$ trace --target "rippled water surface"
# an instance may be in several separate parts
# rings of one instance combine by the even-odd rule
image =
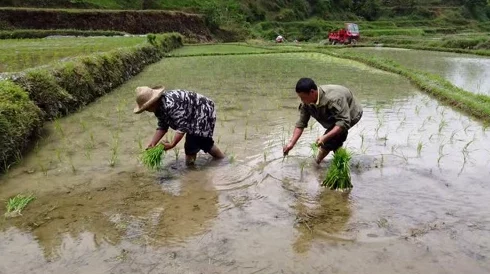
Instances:
[[[455,85],[465,90],[476,93],[490,95],[490,58],[486,57],[443,52],[416,50],[385,48],[362,48],[348,49],[354,51],[378,56],[394,60],[403,65],[419,70],[423,70],[440,75],[448,80]]]

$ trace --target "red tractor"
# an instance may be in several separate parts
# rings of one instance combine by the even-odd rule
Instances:
[[[329,41],[331,44],[335,44],[339,43],[344,44],[356,44],[360,37],[359,29],[357,24],[353,23],[345,23],[345,27],[344,28],[337,31],[330,32],[328,36]]]

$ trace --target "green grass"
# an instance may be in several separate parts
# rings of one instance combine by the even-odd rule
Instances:
[[[72,57],[84,55],[89,55],[98,52],[104,52],[119,48],[129,47],[144,43],[147,39],[144,37],[97,37],[95,38],[66,38],[44,39],[5,40],[0,40],[0,72],[10,72],[19,71],[28,68],[46,64],[68,57]]]
[[[6,208],[7,212],[5,214],[6,217],[13,217],[21,215],[22,210],[32,201],[36,198],[32,195],[27,196],[19,194],[14,197],[9,199],[7,203]]]
[[[328,169],[325,180],[322,183],[322,185],[329,188],[333,190],[344,190],[351,189],[353,186],[351,182],[350,167],[350,162],[352,155],[344,148],[339,148],[334,154],[333,159]]]
[[[234,53],[238,54],[249,53],[270,52],[270,50],[252,47],[244,45],[230,44],[220,44],[216,45],[201,45],[185,46],[182,48],[172,51],[171,54],[175,56],[195,56],[211,54],[234,54]]]

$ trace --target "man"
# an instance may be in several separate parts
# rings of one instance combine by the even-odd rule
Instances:
[[[357,101],[352,93],[348,88],[338,85],[323,85],[318,87],[312,79],[308,78],[302,78],[297,82],[296,89],[296,93],[303,103],[299,105],[300,116],[290,141],[283,149],[285,156],[293,148],[307,126],[311,116],[317,120],[326,130],[324,134],[317,139],[316,143],[319,147],[319,151],[315,161],[320,164],[330,151],[335,151],[342,146],[348,135],[348,130],[356,124],[361,119],[363,111],[361,106]]]
[[[158,87],[152,88],[145,86],[136,88],[136,101],[137,105],[134,110],[134,113],[138,114],[146,111],[154,113],[158,121],[158,126],[148,148],[154,147],[168,131],[169,127],[177,131],[171,143],[163,142],[165,150],[169,150],[173,148],[180,142],[184,135],[186,135],[185,145],[186,163],[191,165],[195,162],[197,154],[200,150],[210,154],[216,159],[221,159],[225,156],[214,143],[213,136],[216,119],[216,115],[214,103],[212,100],[196,92],[178,89],[165,91],[165,87]]]

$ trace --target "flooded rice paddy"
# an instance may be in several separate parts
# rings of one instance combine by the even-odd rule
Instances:
[[[295,53],[236,56],[168,58],[154,65],[110,94],[80,112],[47,125],[44,137],[21,163],[0,179],[0,198],[1,202],[18,193],[34,193],[38,198],[23,211],[21,218],[1,219],[0,227],[1,273],[362,273],[488,273],[490,269],[490,211],[488,207],[490,164],[490,130],[480,123],[457,112],[422,93],[402,77],[373,69],[362,64],[315,53]],[[204,154],[199,155],[196,168],[184,167],[183,142],[165,156],[163,170],[156,172],[147,171],[138,161],[139,152],[149,141],[156,127],[156,119],[149,114],[132,115],[135,86],[158,84],[197,91],[214,99],[219,109],[214,141],[228,155],[224,161],[214,161]],[[352,164],[353,190],[348,193],[333,192],[319,187],[330,161],[331,155],[319,166],[315,165],[309,145],[324,130],[312,120],[300,141],[287,158],[282,158],[282,144],[289,139],[298,115],[297,109],[299,102],[294,91],[295,82],[306,75],[320,83],[342,84],[352,89],[364,108],[364,117],[349,133],[346,147],[355,153]]]
[[[481,94],[490,95],[490,58],[486,57],[472,55],[430,51],[402,49],[388,48],[377,47],[379,48],[361,48],[349,49],[360,53],[364,53],[394,60],[402,65],[415,69],[437,74],[445,78],[456,86],[468,91]]]

